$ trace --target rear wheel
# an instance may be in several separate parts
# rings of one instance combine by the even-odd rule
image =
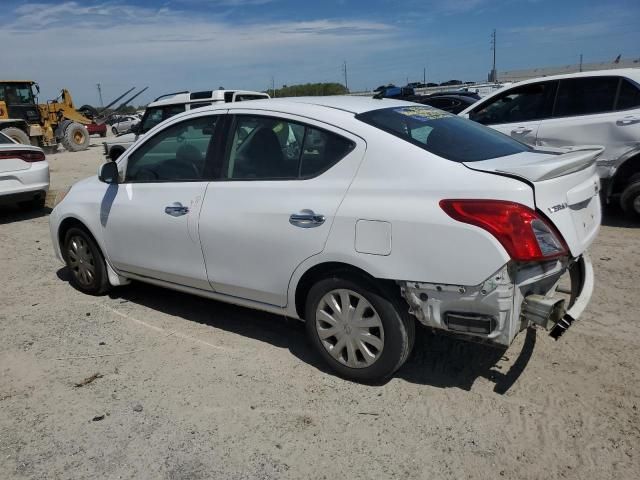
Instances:
[[[66,150],[73,152],[85,150],[88,148],[90,140],[89,134],[86,128],[79,123],[73,122],[67,126],[63,134],[62,143]]]
[[[307,298],[305,313],[307,333],[311,342],[327,364],[342,377],[361,382],[371,382],[380,381],[392,375],[406,360],[412,348],[415,332],[415,323],[392,298],[379,292],[377,288],[365,279],[351,279],[334,277],[321,280],[312,287]]]
[[[116,127],[114,125],[111,130],[114,135],[117,135],[118,133],[118,131]]]
[[[31,144],[29,137],[24,131],[16,127],[8,127],[0,131],[13,140],[19,143],[27,145]]]
[[[623,191],[620,198],[620,204],[624,211],[628,214],[636,217],[640,217],[640,174],[636,174],[631,176],[628,184]]]
[[[77,289],[84,293],[92,295],[101,295],[107,292],[111,287],[108,281],[105,261],[101,252],[94,239],[82,228],[73,227],[66,233],[63,248],[63,256],[71,274],[70,283]]]

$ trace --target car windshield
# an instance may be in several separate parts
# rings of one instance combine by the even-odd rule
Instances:
[[[451,114],[426,106],[401,106],[370,111],[355,116],[359,120],[385,131],[436,155],[452,161],[461,162],[473,162],[515,154],[531,150],[529,147],[507,136],[487,127]]]
[[[145,133],[147,132],[163,121],[177,114],[185,111],[185,104],[177,104],[175,105],[170,105],[162,107],[153,107],[147,108],[141,122],[140,133]]]

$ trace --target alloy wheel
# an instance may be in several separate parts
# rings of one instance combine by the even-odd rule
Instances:
[[[315,326],[318,336],[327,352],[337,361],[351,368],[363,368],[371,366],[381,356],[384,346],[384,329],[380,317],[373,306],[365,297],[349,289],[337,289],[329,292],[321,298],[316,310]]]
[[[90,287],[94,282],[96,277],[96,272],[95,259],[85,239],[78,235],[75,235],[69,239],[67,250],[67,255],[69,266],[78,282],[84,286]]]

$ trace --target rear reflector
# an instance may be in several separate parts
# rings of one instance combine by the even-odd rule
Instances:
[[[28,150],[11,150],[7,151],[0,151],[0,160],[5,159],[20,159],[26,162],[33,162],[44,161],[45,157],[44,153],[36,151]]]
[[[547,222],[537,213],[525,205],[506,201],[476,199],[478,200],[457,199],[440,201],[440,206],[449,216],[458,221],[480,227],[494,236],[502,245],[512,259],[519,261],[540,261],[563,256],[568,254],[568,248],[557,230]]]
[[[496,321],[494,317],[470,313],[464,313],[448,312],[444,314],[445,324],[449,330],[466,333],[487,334],[491,333],[496,328]]]

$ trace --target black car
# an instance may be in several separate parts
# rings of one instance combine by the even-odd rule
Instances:
[[[465,92],[458,92],[460,93],[442,94],[436,94],[425,96],[415,96],[410,101],[427,105],[449,112],[453,114],[457,114],[465,109],[469,106],[477,102],[481,98],[476,94],[472,94]]]

